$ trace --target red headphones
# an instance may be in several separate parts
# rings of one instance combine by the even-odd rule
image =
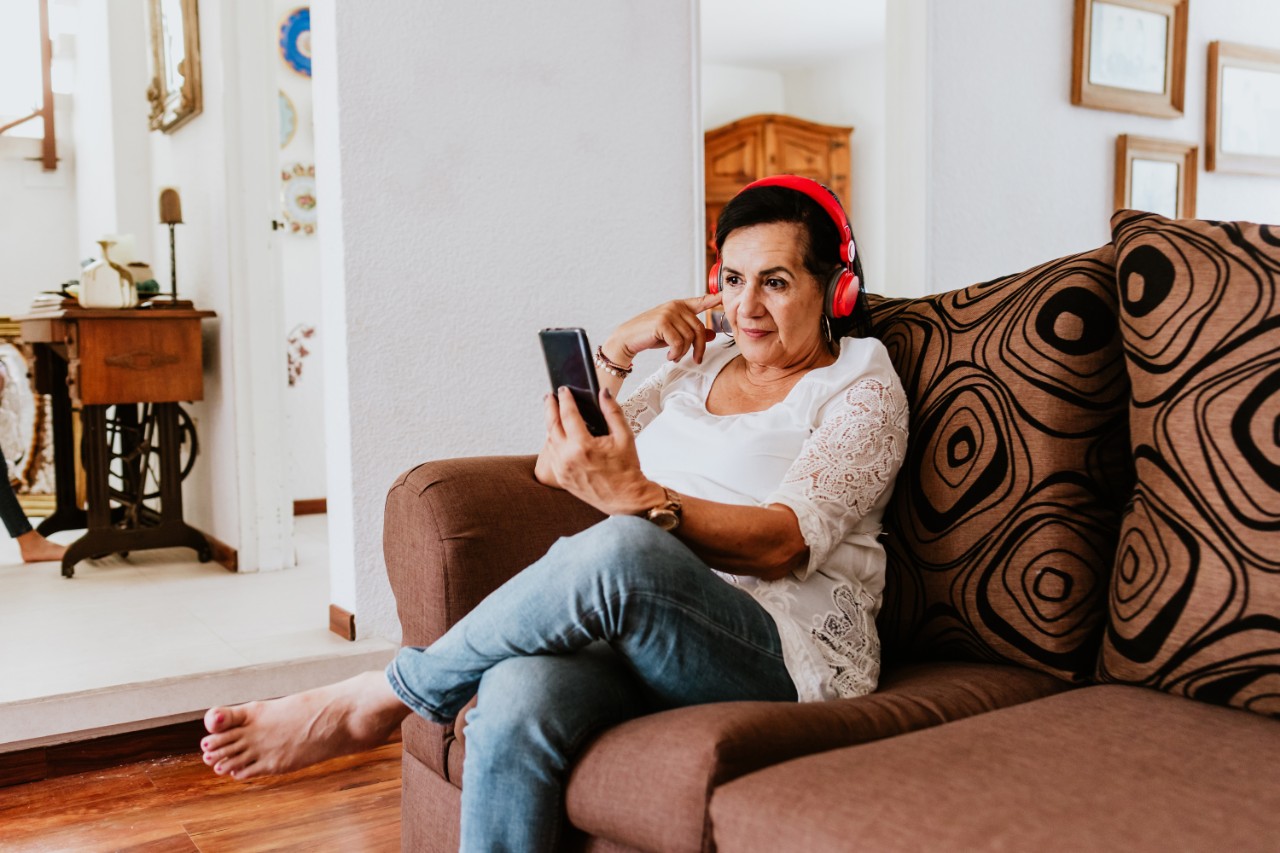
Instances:
[[[777,186],[788,188],[802,193],[820,205],[836,225],[842,235],[840,252],[843,266],[832,274],[825,287],[824,312],[831,319],[847,317],[853,313],[860,287],[860,280],[854,269],[856,248],[850,223],[836,195],[823,184],[808,178],[792,175],[777,175],[758,180],[741,189],[738,194],[758,187]],[[721,287],[722,264],[718,256],[708,275],[708,291],[713,294],[720,293]]]

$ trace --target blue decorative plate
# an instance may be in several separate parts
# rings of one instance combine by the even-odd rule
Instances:
[[[297,114],[296,109],[292,101],[282,89],[279,93],[279,118],[280,148],[286,147],[293,138],[297,128]]]
[[[295,71],[307,77],[311,77],[311,59],[309,7],[299,7],[288,14],[280,26],[280,46],[282,57],[286,64]]]

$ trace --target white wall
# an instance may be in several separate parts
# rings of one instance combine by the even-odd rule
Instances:
[[[783,77],[787,114],[820,123],[855,127],[851,142],[852,169],[850,198],[846,200],[869,290],[880,293],[886,293],[884,237],[885,233],[885,49],[883,40],[877,44],[860,49],[844,59],[815,67],[786,72]]]
[[[541,399],[547,383],[535,332],[546,325],[581,325],[600,341],[617,322],[663,299],[693,294],[698,287],[701,138],[695,85],[696,18],[689,0],[620,4],[575,0],[505,5],[500,16],[474,4],[396,0],[368,7],[322,0],[312,6],[317,65],[329,60],[334,76],[315,76],[318,141],[335,131],[336,151],[320,144],[318,173],[341,187],[321,182],[323,233],[340,235],[341,247],[322,247],[325,310],[331,330],[325,405],[337,416],[329,421],[331,566],[354,568],[354,579],[334,576],[335,601],[351,589],[361,635],[400,636],[382,558],[382,512],[387,490],[397,474],[425,460],[463,455],[535,452],[542,440]],[[333,308],[345,314],[346,340],[337,343]]]
[[[1203,172],[1207,47],[1212,39],[1280,48],[1280,5],[1270,0],[1218,0],[1190,3],[1185,115],[1178,119],[1163,119],[1071,106],[1070,101],[1073,11],[1072,0],[1027,3],[1023,0],[928,0],[929,151],[923,168],[930,176],[927,206],[931,277],[915,292],[946,290],[1020,270],[1067,253],[1091,249],[1108,241],[1113,198],[1115,138],[1122,132],[1194,142],[1201,147],[1197,216],[1207,218],[1280,222],[1280,179]]]
[[[133,234],[136,259],[155,262],[160,260],[153,251],[152,228],[158,214],[147,179],[150,169],[148,118],[149,108],[145,93],[148,88],[146,10],[144,0],[82,0],[79,5],[76,44],[77,69],[74,97],[74,140],[77,160],[76,217],[80,258],[101,258],[101,250],[96,241],[106,234]]]
[[[15,316],[26,312],[34,296],[42,290],[55,290],[62,282],[79,277],[81,255],[77,245],[74,160],[69,125],[63,124],[57,132],[60,162],[56,171],[44,173],[40,162],[31,160],[40,156],[41,142],[36,139],[0,136],[0,258],[5,270],[0,279],[0,315]]]
[[[701,66],[701,112],[704,132],[750,115],[768,113],[785,114],[787,106],[783,74],[780,70],[737,66],[705,62]]]

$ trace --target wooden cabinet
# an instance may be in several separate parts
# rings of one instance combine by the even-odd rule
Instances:
[[[851,177],[850,138],[854,128],[819,124],[783,115],[764,114],[747,117],[705,133],[706,224],[709,267],[714,260],[714,234],[716,221],[723,206],[746,184],[768,175],[786,173],[812,178],[830,187],[840,198],[847,212]]]

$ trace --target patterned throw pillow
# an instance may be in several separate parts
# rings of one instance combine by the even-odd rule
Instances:
[[[1122,310],[1121,329],[1132,388],[1131,428],[1137,483],[1132,503],[1126,508],[1110,595],[1108,628],[1099,670],[1101,679],[1143,684],[1199,699],[1280,717],[1280,226],[1172,219],[1124,210],[1112,218]]]
[[[1013,662],[1077,681],[1091,676],[1096,664],[1108,577],[1114,558],[1121,507],[1132,484],[1126,429],[1128,389],[1118,331],[1113,249],[1110,245],[962,290],[910,300],[880,300],[873,306],[875,333],[886,344],[911,401],[908,453],[885,518],[889,559],[885,600],[879,623],[887,656],[942,657]]]

